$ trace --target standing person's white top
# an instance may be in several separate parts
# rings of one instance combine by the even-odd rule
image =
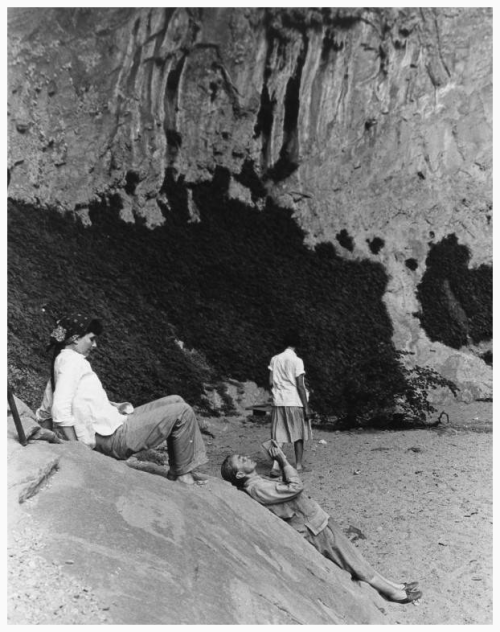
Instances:
[[[273,406],[290,406],[303,407],[297,388],[297,378],[301,375],[305,373],[303,360],[298,357],[293,349],[288,348],[283,352],[273,357],[270,362],[269,369],[272,373],[273,387],[272,385]]]

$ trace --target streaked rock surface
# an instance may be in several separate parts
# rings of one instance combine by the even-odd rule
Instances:
[[[9,144],[10,196],[16,200],[77,213],[84,224],[89,221],[88,204],[99,197],[119,196],[124,222],[143,221],[152,228],[164,222],[159,203],[168,208],[168,200],[160,192],[168,167],[186,183],[191,221],[198,221],[189,186],[212,179],[216,166],[228,169],[233,176],[229,197],[260,208],[265,195],[293,211],[310,244],[332,242],[343,257],[381,262],[390,278],[384,299],[394,326],[395,346],[415,353],[415,361],[435,367],[460,383],[463,372],[474,373],[474,383],[463,386],[465,400],[492,395],[491,369],[480,357],[492,349],[488,340],[479,348],[470,342],[455,350],[429,338],[420,326],[417,288],[423,277],[430,247],[452,234],[471,251],[470,268],[492,264],[492,14],[489,8],[325,9],[315,10],[111,8],[9,9]],[[266,194],[259,197],[237,178],[246,166],[250,165]],[[452,312],[456,306],[443,289],[443,297]]]

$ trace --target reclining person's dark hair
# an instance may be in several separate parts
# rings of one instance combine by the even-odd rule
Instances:
[[[225,459],[221,466],[221,474],[222,478],[236,487],[241,488],[244,483],[244,479],[238,478],[236,475],[236,470],[232,462],[233,455],[228,455]]]

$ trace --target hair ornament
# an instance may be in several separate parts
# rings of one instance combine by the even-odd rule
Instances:
[[[58,325],[52,332],[50,337],[53,338],[59,343],[63,342],[65,339],[67,334],[67,330],[60,325]]]

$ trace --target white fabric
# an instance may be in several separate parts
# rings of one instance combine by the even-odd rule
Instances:
[[[113,434],[117,428],[123,424],[128,416],[120,414],[117,408],[110,402],[100,381],[83,355],[71,349],[63,349],[57,357],[54,365],[55,389],[53,394],[50,379],[46,387],[41,407],[36,412],[37,419],[45,419],[51,416],[54,423],[60,426],[73,426],[78,439],[93,449],[95,445],[95,433],[107,436]]]
[[[269,369],[272,373],[273,387],[272,385],[273,406],[294,406],[303,407],[297,388],[297,378],[304,373],[304,363],[291,348],[287,348],[284,352],[273,357],[270,362]]]

